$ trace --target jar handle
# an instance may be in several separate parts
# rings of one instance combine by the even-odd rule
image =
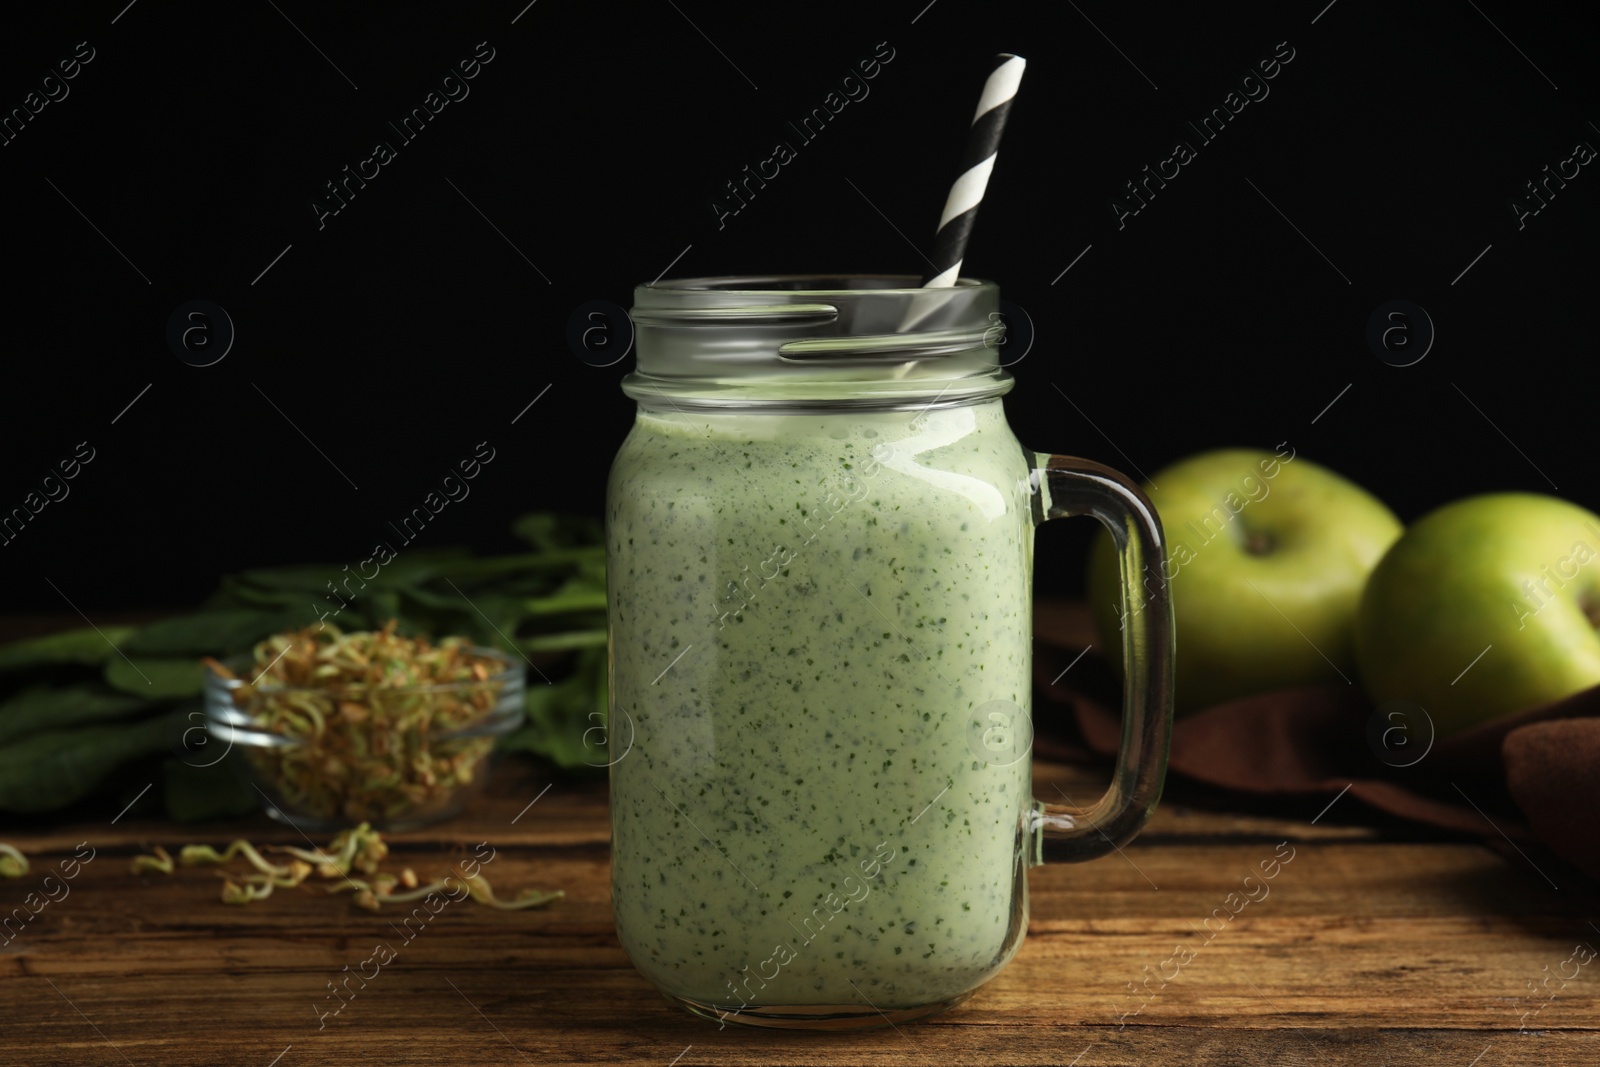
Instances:
[[[1119,554],[1122,582],[1122,620],[1123,692],[1121,744],[1111,785],[1099,800],[1087,809],[1033,800],[1029,865],[1051,862],[1077,862],[1099,857],[1128,842],[1147,821],[1159,798],[1166,768],[1173,713],[1174,624],[1164,564],[1164,537],[1156,510],[1143,492],[1129,479],[1104,465],[1073,457],[1037,453],[1032,478],[1035,523],[1066,516],[1091,515],[1108,528]]]

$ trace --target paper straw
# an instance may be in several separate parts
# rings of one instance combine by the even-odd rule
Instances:
[[[952,186],[937,230],[932,269],[922,280],[922,287],[948,287],[954,285],[959,275],[969,236],[997,155],[998,144],[1026,64],[1022,57],[1002,52],[996,56],[987,78],[970,128],[960,174]]]

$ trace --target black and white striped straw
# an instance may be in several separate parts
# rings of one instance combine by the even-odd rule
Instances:
[[[996,158],[998,145],[1026,64],[1022,57],[1003,52],[995,57],[971,125],[959,175],[951,188],[937,231],[931,271],[921,281],[922,287],[949,287],[955,284],[960,272],[968,240]]]

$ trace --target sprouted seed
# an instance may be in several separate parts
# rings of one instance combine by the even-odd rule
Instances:
[[[270,896],[277,882],[271,879],[248,878],[243,886],[225,879],[221,896],[222,903],[230,904],[246,904]]]
[[[138,874],[150,871],[171,876],[174,870],[174,860],[162,846],[156,846],[153,850],[154,855],[140,855],[133,858],[130,865],[132,873]]]
[[[529,888],[522,889],[512,901],[506,901],[497,899],[492,888],[482,874],[463,878],[469,888],[469,895],[476,901],[501,910],[519,910],[532,907],[537,907],[564,896],[562,891],[545,892]]]
[[[181,849],[178,862],[185,867],[227,863],[237,855],[243,855],[257,873],[244,875],[240,884],[225,874],[221,898],[224,903],[243,904],[269,897],[275,888],[293,888],[305,880],[313,871],[312,864],[296,857],[285,865],[275,865],[266,860],[251,843],[243,839],[236,839],[220,854],[212,846],[200,844],[186,846]],[[150,861],[151,857],[137,857],[134,862],[138,864],[141,859]]]
[[[249,682],[214,660],[205,661],[220,676],[242,681],[233,691],[234,703],[261,728],[292,743],[250,749],[249,758],[289,808],[326,820],[383,822],[444,807],[457,787],[472,781],[496,742],[492,736],[458,737],[457,732],[485,720],[497,704],[503,684],[501,662],[476,652],[465,637],[446,637],[437,643],[396,634],[394,619],[378,631],[347,633],[330,624],[272,636],[256,645]]]
[[[13,846],[0,841],[0,877],[11,879],[19,878],[26,874],[30,868],[29,862],[23,853]]]
[[[186,867],[208,864],[222,864],[231,861],[236,854],[242,854],[261,873],[275,877],[282,877],[288,873],[288,869],[271,864],[261,856],[251,843],[244,839],[235,839],[222,854],[209,845],[199,844],[186,846],[180,851],[179,862]]]
[[[327,878],[347,876],[352,868],[367,874],[375,874],[379,864],[388,854],[388,846],[368,823],[364,822],[354,828],[340,832],[330,846],[330,852],[314,852],[285,846],[281,850],[301,860],[315,864],[320,877]]]
[[[371,884],[358,879],[348,880],[348,885],[330,887],[329,892],[336,893],[347,887],[358,890],[353,900],[356,905],[370,911],[377,912],[383,903],[405,903],[424,899],[431,894],[445,892],[449,889],[449,879],[445,878],[398,893],[392,891],[395,884],[393,878],[377,878]],[[540,906],[564,897],[564,891],[544,891],[528,888],[522,889],[512,901],[498,899],[486,878],[479,874],[470,876],[461,875],[460,879],[467,887],[470,898],[480,903],[502,910],[519,910]]]
[[[388,848],[378,832],[365,823],[340,833],[325,851],[314,852],[287,846],[273,846],[272,851],[286,853],[291,859],[286,865],[271,864],[248,840],[236,839],[222,853],[206,844],[187,845],[180,850],[178,865],[187,867],[227,863],[242,855],[256,873],[218,872],[224,879],[221,897],[222,903],[243,905],[270,897],[276,888],[296,888],[314,873],[320,878],[339,881],[326,889],[329,895],[353,888],[355,905],[376,912],[383,903],[411,902],[449,889],[449,876],[423,886],[411,867],[404,868],[399,876],[378,871],[378,863],[388,855]],[[483,875],[457,874],[473,900],[505,911],[537,907],[564,897],[564,892],[523,889],[510,901],[499,900]],[[175,863],[166,850],[157,845],[151,855],[134,856],[131,866],[134,874],[149,870],[171,875]],[[369,878],[350,877],[351,869]]]

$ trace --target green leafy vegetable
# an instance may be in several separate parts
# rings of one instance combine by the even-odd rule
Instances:
[[[116,655],[115,645],[133,635],[135,627],[114,627],[92,628],[64,632],[12,643],[0,648],[0,672],[10,672],[51,665],[68,664],[94,665],[104,662],[108,657]]]
[[[89,682],[54,686],[39,684],[19,692],[0,704],[0,745],[28,734],[118,718],[130,712],[151,706],[154,701],[146,696],[116,691],[98,683]]]
[[[115,688],[129,694],[145,696],[152,700],[180,699],[200,695],[203,685],[203,668],[197,659],[156,658],[148,657],[127,658],[117,656],[107,662],[105,670],[106,682]]]
[[[603,529],[600,521],[590,516],[560,515],[549,513],[532,513],[514,521],[512,528],[514,534],[530,543],[534,548],[546,551],[588,545],[603,545]]]
[[[107,776],[128,762],[166,750],[175,725],[170,716],[158,716],[128,723],[100,724],[35,734],[0,748],[0,810],[19,812],[40,812],[58,808],[87,796],[103,783]]]
[[[526,693],[527,724],[501,741],[500,749],[507,751],[524,751],[541,755],[566,768],[601,767],[614,757],[605,744],[606,715],[605,654],[603,649],[585,648],[576,655],[574,670],[566,678],[553,684],[529,684]]]
[[[306,610],[302,608],[274,612],[246,609],[216,609],[159,621],[143,627],[121,644],[122,651],[133,658],[143,655],[196,657],[209,654],[227,653],[258,641],[273,633],[305,623]]]
[[[216,752],[193,749],[186,759],[153,760],[171,736],[192,740],[201,720],[185,716],[202,687],[201,655],[223,658],[248,653],[259,639],[323,622],[347,631],[377,628],[394,617],[400,634],[440,638],[452,635],[529,658],[539,667],[527,673],[528,725],[500,742],[500,750],[532,753],[583,773],[608,759],[601,737],[605,696],[606,594],[602,526],[596,518],[534,514],[520,518],[512,528],[531,550],[502,556],[475,558],[467,548],[404,546],[385,564],[366,561],[256,568],[222,578],[215,593],[195,612],[143,626],[75,630],[0,646],[0,811],[48,811],[103,788],[123,765],[147,759],[149,779],[162,781],[169,815],[187,819],[224,818],[254,809],[258,796],[245,805],[231,776],[232,753],[208,768]]]

